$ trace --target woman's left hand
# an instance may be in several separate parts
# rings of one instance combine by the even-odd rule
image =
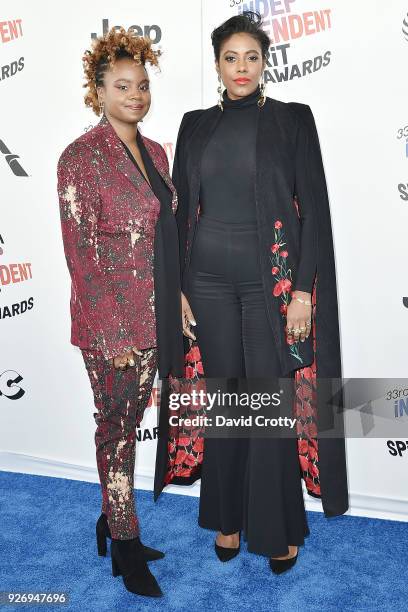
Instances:
[[[293,298],[292,299],[287,308],[287,332],[289,337],[293,337],[295,341],[299,340],[303,342],[309,336],[311,329],[311,318],[312,306],[304,304]],[[293,295],[304,300],[311,302],[311,293],[300,291],[295,291]]]

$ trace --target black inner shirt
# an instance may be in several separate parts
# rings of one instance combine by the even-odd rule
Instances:
[[[251,94],[239,100],[231,100],[224,95],[224,110],[221,118],[212,135],[204,151],[201,163],[201,179],[200,198],[201,212],[206,216],[228,223],[256,223],[255,194],[256,145],[257,125],[260,110],[257,104],[260,92],[256,90]]]

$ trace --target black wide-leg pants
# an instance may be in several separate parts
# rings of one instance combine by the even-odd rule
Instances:
[[[226,223],[201,215],[196,232],[185,291],[197,323],[194,329],[201,352],[205,376],[211,388],[211,378],[245,379],[281,377],[281,370],[272,332],[268,319],[260,269],[257,228],[255,224]],[[305,536],[309,534],[304,504],[296,437],[265,438],[256,436],[242,437],[206,437],[201,482],[199,525],[228,535],[243,529],[249,551],[268,556],[280,556],[288,553],[288,545],[303,545]]]

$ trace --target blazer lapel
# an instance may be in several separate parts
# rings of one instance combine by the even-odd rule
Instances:
[[[143,193],[147,198],[154,198],[156,197],[149,184],[130,159],[119,137],[116,133],[113,127],[104,115],[98,124],[103,130],[106,144],[118,170],[125,175],[138,191]]]

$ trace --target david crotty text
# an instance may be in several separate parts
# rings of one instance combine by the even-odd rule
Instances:
[[[214,418],[202,415],[190,418],[185,418],[172,415],[169,419],[170,426],[203,427],[209,427],[214,425],[218,427],[250,427],[254,426],[263,427],[290,427],[292,430],[296,423],[296,418],[283,417],[271,418],[260,415],[255,416],[251,415],[244,417],[228,418],[224,416],[218,415]]]

